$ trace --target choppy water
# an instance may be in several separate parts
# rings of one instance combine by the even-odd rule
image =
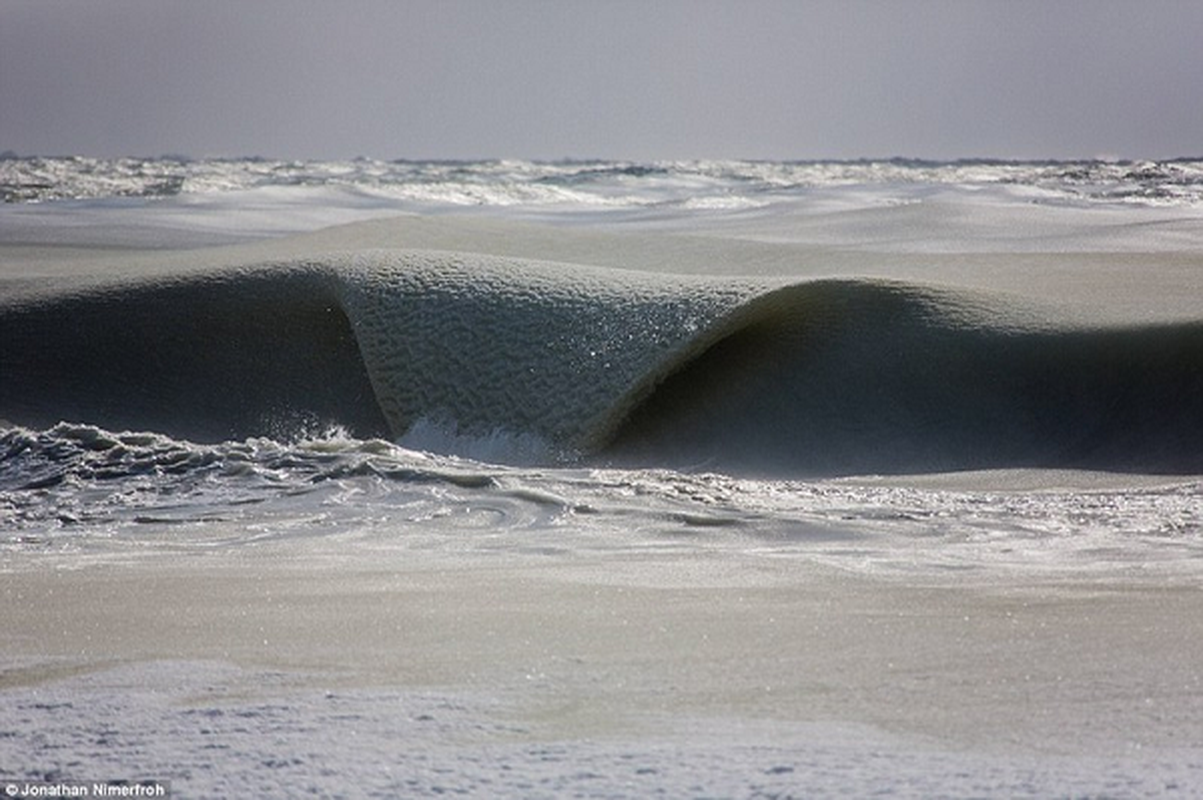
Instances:
[[[1105,479],[1084,490],[1080,473],[1055,476],[1047,486],[993,489],[874,480],[764,481],[718,474],[655,470],[514,467],[408,450],[379,440],[352,440],[335,434],[288,444],[264,438],[202,446],[151,434],[113,434],[93,427],[62,424],[46,431],[9,430],[0,441],[0,518],[5,522],[0,561],[14,569],[38,554],[81,564],[166,552],[195,553],[274,544],[400,553],[412,549],[443,549],[466,557],[495,559],[611,553],[667,552],[730,553],[795,558],[882,576],[988,575],[1134,572],[1148,577],[1195,574],[1203,558],[1203,485],[1196,479],[1144,481],[1139,487]]]
[[[911,159],[776,162],[748,161],[623,162],[582,160],[543,162],[509,161],[460,162],[359,159],[332,162],[290,161],[261,158],[165,158],[16,157],[0,158],[0,195],[6,203],[113,197],[164,197],[276,187],[350,187],[401,201],[459,206],[594,206],[604,208],[742,209],[762,207],[822,188],[910,186],[1027,187],[1033,200],[1197,206],[1203,201],[1203,161],[1194,158],[1165,161],[1046,161],[1026,162],[983,160],[940,162]]]

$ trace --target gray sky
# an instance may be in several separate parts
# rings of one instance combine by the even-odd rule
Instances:
[[[143,155],[260,155],[291,158],[605,157],[636,160],[713,157],[790,159],[876,156],[1050,158],[1109,156],[1155,158],[1203,154],[1203,2],[1188,0],[977,2],[970,0],[789,2],[739,0],[0,0],[0,149],[26,154]]]

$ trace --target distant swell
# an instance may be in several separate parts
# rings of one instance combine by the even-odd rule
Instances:
[[[797,283],[666,276],[464,254],[416,251],[370,251],[165,279],[115,281],[103,288],[16,295],[0,306],[0,418],[41,429],[63,420],[117,429],[149,430],[201,441],[310,435],[334,424],[361,438],[436,428],[479,441],[500,433],[544,441],[555,458],[791,475],[904,472],[1004,467],[1068,467],[1166,473],[1203,472],[1203,323],[1084,330],[980,295],[878,280],[834,280]]]

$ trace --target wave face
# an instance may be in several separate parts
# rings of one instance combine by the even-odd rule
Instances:
[[[672,276],[435,251],[365,251],[153,280],[131,280],[78,291],[47,292],[0,307],[0,416],[20,425],[46,428],[64,419],[114,429],[150,430],[204,442],[260,436],[299,437],[337,426],[357,437],[416,435],[433,428],[470,441],[506,435],[547,445],[523,450],[556,461],[709,468],[778,475],[896,473],[1008,467],[1065,467],[1161,473],[1203,472],[1203,322],[1087,329],[1042,318],[988,295],[875,279],[793,281]]]
[[[5,377],[0,392],[0,417],[42,428],[62,420],[96,423],[115,429],[166,432],[206,442],[257,435],[284,435],[333,420],[364,436],[386,431],[348,320],[339,307],[328,276],[301,268],[269,268],[258,270],[219,272],[188,280],[115,284],[91,291],[44,297],[0,312],[0,334],[4,342],[0,365]]]

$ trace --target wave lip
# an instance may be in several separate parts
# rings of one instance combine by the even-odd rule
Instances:
[[[52,293],[0,304],[0,416],[32,427],[48,427],[63,419],[211,441],[266,435],[288,438],[339,425],[356,437],[387,436],[436,448],[504,439],[524,459],[706,468],[783,475],[921,472],[1010,467],[1050,467],[1166,473],[1203,473],[1203,322],[1099,328],[1063,323],[984,294],[877,279],[782,280],[684,277],[439,251],[362,251],[171,278],[119,282],[86,291]]]

